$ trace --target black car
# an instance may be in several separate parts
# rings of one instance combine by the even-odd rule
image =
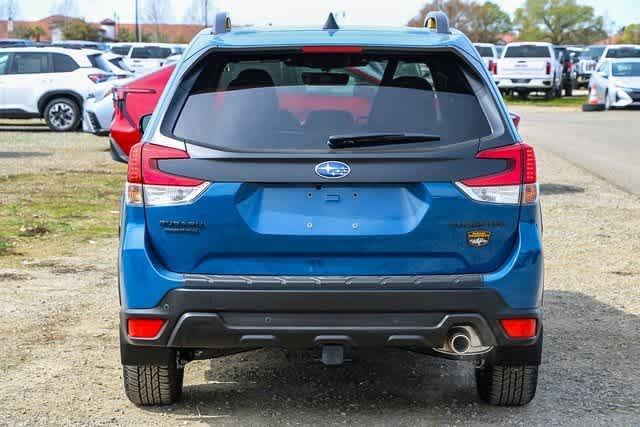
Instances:
[[[562,86],[565,96],[572,96],[573,89],[576,87],[576,74],[574,66],[578,59],[580,51],[579,48],[567,46],[554,46],[554,50],[559,57],[558,59],[562,64]]]

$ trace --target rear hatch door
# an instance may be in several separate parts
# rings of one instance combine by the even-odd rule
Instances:
[[[470,199],[454,183],[472,177],[493,175],[509,167],[503,159],[476,159],[481,138],[491,138],[493,131],[486,114],[495,105],[481,105],[468,75],[470,71],[454,54],[395,54],[259,54],[238,56],[219,54],[183,83],[183,100],[175,99],[176,115],[162,130],[187,143],[190,158],[156,160],[156,167],[165,174],[193,178],[211,183],[196,200],[180,205],[146,206],[149,242],[158,257],[170,270],[185,273],[252,275],[411,275],[479,273],[495,270],[509,256],[517,236],[519,204],[482,203]]]

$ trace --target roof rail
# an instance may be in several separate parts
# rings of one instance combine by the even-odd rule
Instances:
[[[334,12],[331,12],[328,17],[323,27],[323,30],[339,30],[340,28],[337,22],[333,13]]]
[[[212,34],[218,34],[230,32],[232,28],[231,21],[230,17],[228,12],[220,12],[216,14],[214,25],[212,29]]]
[[[440,11],[432,11],[427,14],[424,25],[428,29],[433,30],[438,33],[442,33],[449,34],[451,33],[449,26],[449,20],[447,16],[444,12]]]

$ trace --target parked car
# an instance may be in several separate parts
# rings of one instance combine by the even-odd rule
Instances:
[[[90,41],[80,40],[63,40],[52,43],[51,46],[56,47],[62,47],[80,49],[89,49],[98,50],[103,52],[108,50],[108,46],[106,43]]]
[[[100,136],[105,136],[109,134],[109,130],[114,116],[114,108],[113,91],[117,88],[126,84],[132,79],[130,78],[123,78],[116,80],[110,80],[96,85],[87,95],[84,101],[83,114],[83,131]]]
[[[584,88],[588,87],[588,83],[592,73],[595,69],[597,63],[600,59],[605,49],[605,45],[592,45],[585,48],[580,54],[578,62],[575,67],[576,71],[577,88]]]
[[[574,69],[574,58],[577,51],[576,49],[568,46],[554,46],[554,50],[562,67],[562,87],[565,96],[572,96],[574,87],[576,86],[576,73]]]
[[[607,59],[599,63],[594,73],[592,73],[589,85],[590,89],[590,100],[589,104],[593,106],[592,109],[596,109],[600,106],[607,110],[614,108],[618,108],[632,106],[640,106],[640,58],[625,58],[623,59]]]
[[[110,66],[101,53],[81,50],[52,47],[31,47],[27,48],[9,48],[0,50],[0,118],[44,118],[50,129],[56,131],[69,131],[77,129],[81,122],[83,100],[94,85],[113,77]]]
[[[158,100],[176,66],[171,65],[132,80],[121,86],[114,88],[113,96],[115,108],[113,119],[110,128],[110,148],[112,158],[117,161],[127,162],[131,147],[140,141],[141,137],[139,126],[142,117],[153,112],[157,104]]]
[[[488,43],[474,43],[474,46],[482,58],[487,68],[491,73],[495,74],[497,69],[497,63],[499,56],[495,45]]]
[[[125,57],[128,55],[132,45],[131,43],[113,43],[109,45],[109,51],[117,55]]]
[[[503,93],[517,92],[519,96],[525,98],[532,92],[543,92],[547,97],[562,96],[562,66],[551,44],[543,42],[521,42],[507,44],[502,57],[498,61],[497,72],[495,78],[499,88]]]
[[[119,260],[121,357],[126,395],[137,405],[171,404],[180,397],[185,363],[268,346],[316,349],[323,364],[338,365],[359,348],[400,348],[452,359],[475,360],[479,396],[496,405],[524,405],[534,397],[542,345],[542,233],[534,151],[522,141],[488,72],[466,36],[450,30],[443,12],[430,12],[424,30],[401,29],[391,38],[387,29],[339,29],[331,16],[325,25],[304,30],[257,28],[232,30],[226,15],[218,16],[213,30],[201,32],[174,72],[152,116],[141,118],[144,141],[131,148],[122,210]],[[350,70],[384,69],[382,80],[356,79]]]
[[[175,53],[171,45],[163,44],[153,44],[138,43],[133,44],[128,54],[125,58],[125,61],[129,67],[137,74],[142,74],[157,70],[164,65],[164,60]]]
[[[0,48],[17,47],[24,47],[33,46],[34,44],[35,43],[30,40],[26,39],[0,39]]]

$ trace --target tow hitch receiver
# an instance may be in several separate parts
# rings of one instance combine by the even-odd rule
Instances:
[[[322,355],[321,359],[323,364],[327,366],[336,366],[344,364],[344,349],[342,345],[322,345]]]

